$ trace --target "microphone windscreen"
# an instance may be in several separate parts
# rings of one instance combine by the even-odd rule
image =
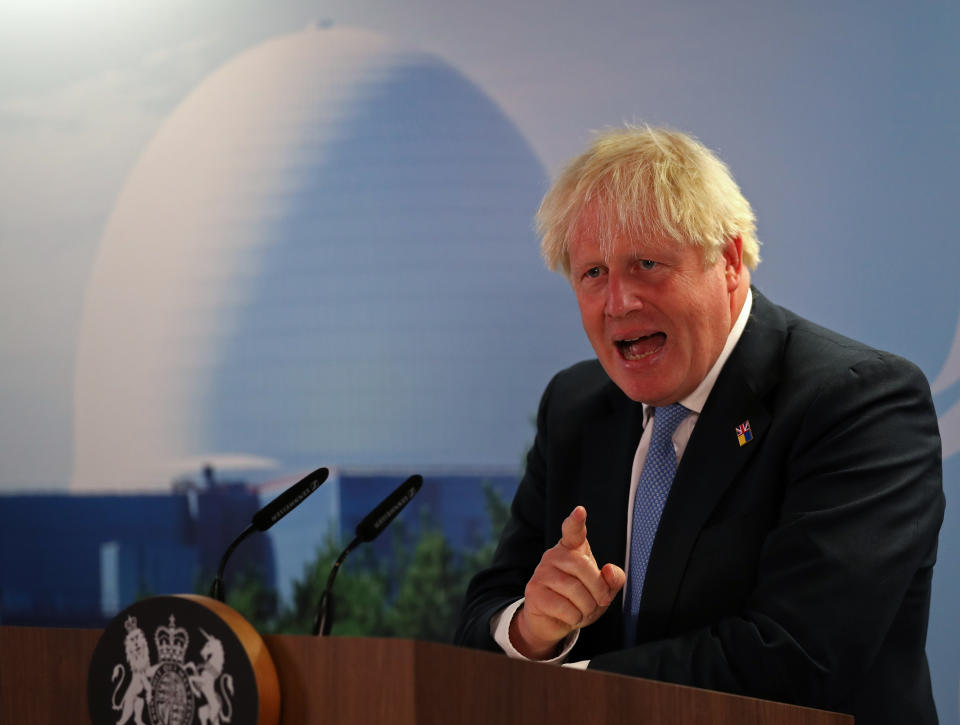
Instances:
[[[252,519],[252,526],[259,531],[265,531],[295,508],[327,479],[329,472],[326,467],[321,467],[294,484],[255,514]]]
[[[415,474],[402,483],[390,494],[369,514],[357,525],[355,532],[356,536],[360,541],[369,542],[376,538],[407,504],[419,490],[423,482],[422,476]]]

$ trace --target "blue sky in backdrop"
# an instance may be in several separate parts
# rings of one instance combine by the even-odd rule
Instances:
[[[368,28],[441,57],[479,85],[517,126],[550,174],[582,147],[592,129],[629,120],[667,123],[698,135],[727,161],[757,210],[765,260],[755,280],[771,297],[831,326],[914,358],[933,379],[946,358],[960,309],[951,221],[959,147],[953,140],[960,121],[958,14],[955,3],[617,2],[394,2],[155,2],[12,0],[0,7],[0,405],[0,487],[64,485],[72,462],[72,388],[82,300],[104,226],[126,176],[163,120],[204,77],[235,55],[266,38],[317,23]],[[857,291],[838,301],[838,286]]]
[[[220,66],[271,37],[295,32],[309,25],[364,28],[439,59],[473,82],[509,121],[548,175],[583,147],[591,130],[629,120],[671,125],[697,135],[728,163],[757,212],[764,260],[753,281],[773,299],[832,328],[916,360],[931,380],[940,377],[936,399],[948,454],[960,449],[960,425],[948,422],[959,399],[960,355],[947,365],[960,314],[960,259],[954,221],[960,163],[960,6],[955,2],[650,1],[494,0],[333,0],[326,2],[235,0],[89,0],[5,0],[0,12],[0,491],[66,489],[73,465],[74,378],[85,294],[105,228],[120,193],[149,142],[188,94]],[[957,682],[960,665],[959,516],[950,502],[943,531],[931,626],[930,651],[942,722],[957,723]],[[948,502],[956,495],[960,464],[955,456],[945,462]],[[565,328],[564,350],[587,350],[574,321]],[[575,315],[572,300],[548,313],[564,320]],[[526,393],[534,401],[546,378]]]

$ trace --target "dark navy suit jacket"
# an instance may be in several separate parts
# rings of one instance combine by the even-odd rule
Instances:
[[[650,557],[634,644],[624,646],[621,594],[598,621],[582,630],[570,660],[589,659],[591,668],[852,713],[860,724],[937,722],[924,650],[933,564],[944,507],[938,427],[927,381],[914,364],[823,329],[773,304],[756,291],[748,324],[708,397],[677,470]],[[560,540],[562,520],[580,503],[588,509],[588,538],[598,563],[624,564],[630,467],[642,432],[642,406],[628,399],[608,378],[596,360],[565,369],[552,379],[540,403],[537,436],[492,565],[471,582],[455,641],[466,646],[499,650],[488,631],[491,616],[520,597],[544,550]],[[754,439],[741,447],[735,429],[748,420]]]

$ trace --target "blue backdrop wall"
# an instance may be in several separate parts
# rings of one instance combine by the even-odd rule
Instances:
[[[946,509],[928,647],[942,722],[960,724],[960,531],[957,499],[960,476],[960,296],[953,216],[960,156],[960,8],[956,3],[699,1],[531,0],[522,3],[353,0],[247,2],[7,0],[0,9],[0,503],[44,493],[160,492],[207,462],[255,484],[280,480],[317,465],[516,469],[532,434],[530,415],[551,372],[589,354],[568,288],[539,264],[531,218],[548,178],[599,128],[629,120],[671,125],[696,134],[727,161],[757,212],[764,259],[753,280],[770,298],[839,331],[914,359],[932,382],[944,441]]]

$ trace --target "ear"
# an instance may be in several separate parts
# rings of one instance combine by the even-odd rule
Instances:
[[[723,249],[722,254],[726,282],[728,291],[733,292],[740,284],[743,271],[742,248],[742,238],[739,236],[732,238],[727,241]]]

